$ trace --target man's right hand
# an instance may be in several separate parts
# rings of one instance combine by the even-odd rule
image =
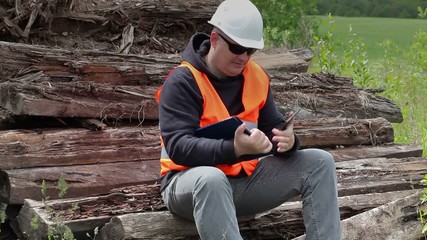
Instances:
[[[256,128],[252,129],[250,135],[245,134],[244,132],[246,128],[246,124],[244,123],[238,127],[235,132],[234,143],[235,153],[237,158],[241,157],[242,155],[253,154],[269,153],[273,146],[269,139],[263,132]]]

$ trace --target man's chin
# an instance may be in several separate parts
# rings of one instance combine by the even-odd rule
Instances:
[[[230,69],[230,71],[226,74],[229,76],[236,76],[242,73],[243,69],[244,68],[233,68],[235,69]]]

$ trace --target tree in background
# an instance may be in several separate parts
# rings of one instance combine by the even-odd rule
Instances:
[[[271,0],[267,1],[263,0],[253,0],[253,2],[260,10],[263,16],[264,24],[264,32],[266,47],[283,47],[292,48],[307,47],[311,45],[315,35],[317,34],[317,24],[314,19],[305,17],[305,14],[310,14],[315,13],[316,0],[294,0],[290,1],[276,0]]]

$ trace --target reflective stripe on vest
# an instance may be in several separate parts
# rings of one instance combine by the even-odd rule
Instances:
[[[264,106],[267,98],[269,87],[269,79],[261,67],[250,60],[243,71],[244,81],[242,97],[242,102],[244,107],[244,111],[236,116],[246,122],[249,128],[257,127],[257,123],[260,109]],[[220,121],[230,116],[224,104],[206,75],[196,69],[189,62],[182,62],[179,67],[185,67],[189,68],[199,88],[203,98],[203,113],[200,122],[201,127]],[[226,175],[235,176],[239,174],[243,168],[248,176],[254,171],[258,163],[258,158],[253,160],[243,161],[232,165],[226,164],[217,165]],[[165,175],[168,171],[175,170],[181,171],[189,168],[184,166],[176,164],[170,159],[164,146],[163,139],[161,138],[161,176]],[[160,100],[161,86],[156,93],[156,100]]]

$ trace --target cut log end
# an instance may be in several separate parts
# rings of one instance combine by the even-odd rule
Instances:
[[[9,178],[8,173],[4,171],[0,171],[0,202],[8,204],[9,203],[11,186]]]
[[[114,217],[110,220],[110,222],[106,224],[105,225],[100,231],[100,239],[103,240],[120,240],[124,239],[124,230],[123,225],[121,222],[120,218]]]

